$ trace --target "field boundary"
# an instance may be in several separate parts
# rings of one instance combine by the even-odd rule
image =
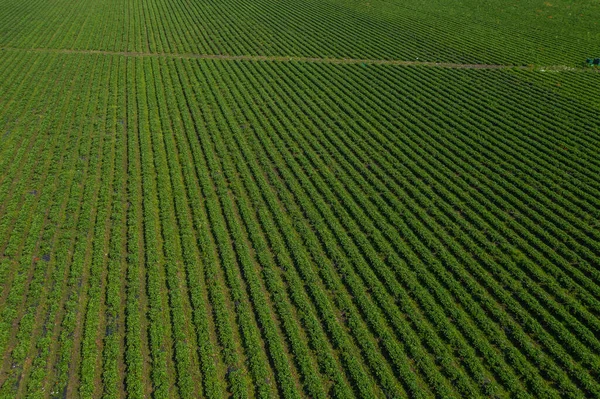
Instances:
[[[581,71],[598,72],[592,69],[578,68],[560,65],[554,66],[517,65],[495,64],[484,64],[460,63],[397,60],[377,59],[335,58],[304,57],[294,56],[276,56],[242,55],[205,54],[185,53],[164,53],[92,50],[37,48],[32,49],[9,47],[1,47],[0,51],[38,52],[43,53],[74,54],[94,54],[133,57],[149,57],[191,59],[221,60],[226,61],[277,62],[303,62],[310,63],[345,64],[383,65],[435,67],[457,69],[513,69],[555,72],[566,71]]]

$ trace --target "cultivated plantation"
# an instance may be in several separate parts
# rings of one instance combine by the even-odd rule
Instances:
[[[460,0],[0,0],[0,398],[332,398],[479,398],[596,398],[600,396],[600,79],[598,68],[584,66],[586,58],[600,57],[600,4],[592,0]]]

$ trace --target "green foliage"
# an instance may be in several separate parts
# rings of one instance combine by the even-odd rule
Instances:
[[[389,0],[253,0],[213,0],[200,2],[152,0],[145,2],[137,0],[83,0],[74,5],[67,0],[39,3],[16,0],[3,0],[0,4],[0,47],[64,49],[151,53],[328,57],[367,59],[393,59],[415,61],[526,65],[564,65],[577,68],[587,58],[596,56],[600,39],[600,7],[595,0],[498,0],[483,2],[476,0],[453,1]]]
[[[561,65],[577,64],[594,40],[598,9],[592,2],[474,2],[355,0],[243,2],[99,1],[32,3],[0,0],[0,97],[0,397],[208,398],[489,397],[598,397],[600,393],[600,134],[596,71],[588,68],[486,69],[378,64],[367,61],[383,59]],[[196,59],[193,54],[278,56],[281,60]],[[351,63],[321,63],[319,57],[354,57]]]

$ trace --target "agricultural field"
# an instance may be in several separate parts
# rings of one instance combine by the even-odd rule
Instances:
[[[0,398],[352,398],[600,398],[600,70],[581,66],[587,57],[600,57],[600,5],[597,1],[471,0],[456,1],[388,0],[0,0]]]

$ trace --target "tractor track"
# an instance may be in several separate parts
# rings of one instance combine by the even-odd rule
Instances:
[[[131,57],[154,57],[163,58],[196,59],[235,61],[268,62],[299,62],[310,63],[343,64],[384,65],[433,67],[456,69],[509,69],[532,70],[544,72],[578,71],[583,72],[599,72],[599,70],[588,68],[578,68],[561,65],[551,66],[519,65],[491,64],[473,64],[441,62],[416,61],[400,60],[372,59],[342,58],[330,58],[287,56],[236,55],[184,53],[166,53],[90,50],[35,48],[25,49],[27,48],[3,47],[0,51],[14,51],[48,53],[67,54],[94,54]]]

